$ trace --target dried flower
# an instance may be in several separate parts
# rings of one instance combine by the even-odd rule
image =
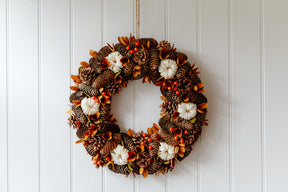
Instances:
[[[105,58],[108,60],[109,64],[109,69],[113,70],[114,73],[118,73],[121,69],[123,66],[121,60],[123,56],[117,51],[111,53]]]
[[[160,142],[160,146],[159,149],[158,154],[160,158],[166,161],[174,158],[175,156],[174,146],[170,145],[168,145],[168,144],[164,142]]]
[[[189,120],[196,116],[197,112],[197,105],[193,103],[187,103],[181,102],[183,103],[178,104],[178,108],[179,116],[184,119]]]
[[[86,115],[92,115],[97,113],[95,112],[98,112],[100,104],[98,103],[90,97],[90,98],[85,97],[85,98],[82,99],[81,103],[81,107],[83,111]]]
[[[165,59],[161,61],[159,68],[160,75],[166,79],[168,79],[173,78],[176,72],[178,67],[177,64],[174,60],[169,59]]]
[[[124,147],[123,146],[118,144],[116,148],[115,149],[111,151],[112,161],[114,161],[115,164],[119,165],[123,165],[127,164],[128,152],[128,150]]]

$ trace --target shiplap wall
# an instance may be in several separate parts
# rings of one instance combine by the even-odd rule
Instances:
[[[209,126],[204,129],[202,137],[189,157],[176,166],[175,170],[165,176],[151,176],[146,179],[120,176],[105,169],[95,169],[89,157],[81,145],[76,145],[75,133],[67,126],[67,116],[70,79],[69,75],[77,72],[80,61],[89,59],[89,49],[99,50],[107,42],[116,42],[118,36],[136,32],[136,0],[0,0],[0,155],[0,192],[100,192],[118,191],[125,192],[172,192],[176,191],[205,192],[288,192],[288,127],[286,122],[288,102],[287,76],[288,68],[288,0],[140,0],[140,37],[153,37],[159,40],[166,39],[174,43],[177,49],[188,54],[190,63],[195,63],[200,67],[201,77],[206,87],[209,104]],[[158,121],[159,115],[160,93],[157,87],[134,80],[119,95],[114,97],[112,111],[123,131],[131,128],[137,131],[145,129]]]

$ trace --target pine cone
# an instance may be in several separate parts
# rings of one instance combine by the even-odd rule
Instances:
[[[139,174],[140,168],[136,163],[135,161],[131,162],[132,161],[128,162],[128,165],[132,168],[134,173],[139,175],[140,173]]]
[[[196,103],[197,105],[198,97],[199,94],[193,91],[193,93],[191,90],[189,93],[188,91],[185,95],[189,98],[189,102]]]
[[[84,135],[84,134],[88,129],[84,124],[83,126],[79,127],[76,132],[76,134],[79,139],[82,139]]]
[[[143,65],[144,64],[148,61],[149,57],[149,54],[147,50],[143,49],[139,49],[136,53],[135,51],[133,58],[133,61],[139,65]]]
[[[194,124],[193,125],[193,129],[188,130],[188,134],[183,135],[183,138],[185,142],[185,145],[193,145],[198,139],[201,134],[202,130],[202,124],[200,123],[196,123]]]
[[[170,50],[171,49],[171,45],[168,41],[164,40],[162,41],[160,41],[157,46],[158,49],[160,50],[164,48],[166,48],[166,50]]]
[[[69,98],[70,102],[72,103],[73,100],[82,100],[85,96],[84,92],[82,91],[79,91],[72,93]]]
[[[125,133],[121,133],[122,138],[124,145],[124,147],[130,151],[134,151],[134,147],[135,149],[133,141],[130,136],[129,136]]]
[[[123,45],[119,43],[118,42],[115,46],[115,50],[119,52],[122,56],[131,57],[132,56],[128,50],[126,50],[126,46]]]
[[[155,174],[159,169],[160,171],[160,169],[163,164],[163,162],[161,161],[157,161],[159,162],[155,161],[153,162],[152,162],[150,166],[146,169],[148,169],[148,174]]]
[[[99,111],[100,115],[99,119],[104,120],[102,121],[106,120],[109,120],[110,118],[111,104],[102,104],[104,105],[100,105]]]
[[[158,140],[157,139],[157,134],[155,133],[153,133],[150,137],[152,141],[148,144],[153,147],[152,148],[150,151],[149,149],[149,153],[150,157],[153,157],[157,155],[159,148],[160,144]]]
[[[103,133],[107,132],[118,133],[120,132],[120,129],[118,125],[114,123],[107,121],[103,121],[103,122],[96,125],[98,131],[102,132]]]
[[[137,155],[139,155],[139,159],[136,160],[136,163],[139,167],[143,167],[144,168],[150,165],[153,160],[153,157],[150,157],[149,153],[147,152],[143,152],[139,154]]]
[[[181,79],[181,78],[185,77],[190,68],[190,64],[188,62],[183,65],[179,67],[178,68],[175,75],[177,79]]]
[[[112,150],[117,147],[118,143],[119,144],[115,139],[110,139],[112,140],[107,141],[103,147],[100,151],[100,154],[104,156],[108,155],[110,152]]]
[[[170,118],[170,122],[174,124],[175,126],[180,127],[184,129],[191,130],[189,129],[193,129],[194,125],[190,122],[186,120],[183,119],[182,121],[174,121],[171,119]]]
[[[106,85],[114,80],[114,72],[111,70],[107,70],[105,71],[100,75],[99,75],[93,83],[92,86],[93,88],[98,89]]]
[[[75,128],[77,127],[77,123],[76,122],[78,121],[75,114],[71,114],[69,118],[68,119],[68,124],[71,128],[72,125],[74,129]]]
[[[87,119],[84,113],[83,112],[81,107],[79,105],[77,108],[75,104],[73,104],[72,107],[72,109],[76,116],[79,121],[83,124],[85,124],[87,121]]]
[[[133,78],[133,71],[136,65],[133,61],[131,61],[125,65],[122,69],[122,73],[121,74],[123,78],[123,82],[124,81],[132,80]]]
[[[196,74],[190,69],[187,74],[187,76],[191,78],[193,85],[195,85],[199,83],[201,83],[201,81],[197,74]]]
[[[159,119],[159,123],[160,127],[168,133],[170,132],[170,128],[175,128],[175,125],[174,125],[168,120],[162,117],[162,118]]]
[[[86,84],[82,83],[79,87],[81,91],[85,92],[86,94],[92,97],[93,96],[98,96],[100,94],[98,89],[96,89]]]
[[[164,102],[160,105],[161,109],[161,112],[168,115],[168,116],[172,117],[175,111],[176,113],[178,106],[179,105],[173,102],[167,101],[166,101]]]
[[[159,51],[157,48],[151,48],[149,51],[150,58],[149,59],[150,75],[152,82],[155,84],[160,77],[161,77],[159,72],[158,69],[160,64]]]
[[[198,105],[203,103],[207,103],[207,98],[201,93],[199,94],[198,95],[198,96],[196,104]]]
[[[161,130],[160,128],[159,133],[162,139],[164,139],[164,140],[167,144],[175,146],[180,144],[179,140],[175,140],[174,137],[174,135],[170,134],[164,130],[162,128]]]
[[[181,103],[182,101],[182,96],[180,93],[178,96],[174,90],[171,90],[161,89],[161,94],[162,92],[163,96],[165,96],[169,101],[174,102],[177,104]]]
[[[155,47],[159,44],[158,43],[155,39],[151,38],[142,38],[135,40],[138,41],[140,45],[141,48],[142,44],[145,48],[146,47],[149,40],[150,44],[150,49]]]
[[[134,144],[134,146],[141,145],[142,142],[146,142],[148,138],[148,136],[144,137],[143,136],[143,131],[139,132],[138,132],[134,134],[131,138]]]
[[[112,81],[112,82],[106,85],[105,88],[107,90],[113,95],[118,94],[121,90],[122,89],[121,84],[116,83]]]
[[[113,167],[110,163],[108,166],[109,169],[115,173],[120,174],[129,175],[130,173],[130,169],[129,171],[128,165],[120,165],[114,164],[114,170]]]
[[[96,137],[92,139],[89,139],[88,142],[88,146],[87,144],[86,149],[89,155],[90,154],[91,156],[95,156],[97,151],[98,151],[104,146],[105,142],[105,140],[101,137]]]
[[[97,62],[95,58],[93,56],[91,59],[90,57],[89,63],[90,67],[96,71],[94,72],[98,75],[102,73],[102,69],[100,67],[101,64],[97,64]]]
[[[203,123],[206,117],[206,113],[198,113],[196,116],[197,122],[199,122]]]
[[[80,79],[81,79],[83,83],[91,83],[97,76],[96,72],[95,71],[95,70],[90,67],[82,69],[80,73],[79,72]]]
[[[103,61],[105,58],[106,57],[112,52],[108,46],[104,46],[106,47],[102,47],[98,53],[96,59],[97,64],[101,64],[100,65],[104,62]]]

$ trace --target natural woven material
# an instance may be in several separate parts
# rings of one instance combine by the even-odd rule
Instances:
[[[87,152],[91,156],[96,168],[106,166],[115,173],[127,175],[131,174],[145,177],[149,174],[167,173],[173,170],[175,165],[184,159],[192,152],[193,146],[200,136],[202,131],[202,127],[207,124],[206,116],[207,112],[207,99],[204,94],[205,90],[203,84],[198,76],[197,68],[189,63],[186,53],[177,52],[175,47],[168,41],[157,42],[154,38],[143,38],[137,39],[133,36],[125,37],[118,37],[118,44],[111,43],[101,48],[98,52],[90,50],[91,57],[88,63],[84,61],[80,63],[78,74],[70,76],[75,84],[70,87],[73,92],[69,98],[71,105],[70,115],[67,123],[76,130],[76,134],[79,139],[76,143],[83,144]],[[133,132],[132,129],[121,132],[116,120],[111,113],[112,97],[120,92],[132,80],[142,79],[143,83],[151,83],[158,87],[162,94],[161,99],[164,101],[160,104],[161,112],[159,122],[152,125],[146,131]],[[125,113],[125,106],[121,112]],[[116,51],[120,53],[110,54]]]

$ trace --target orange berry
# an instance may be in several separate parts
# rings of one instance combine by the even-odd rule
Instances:
[[[98,160],[97,165],[100,165],[102,163],[99,161]]]
[[[152,150],[152,146],[149,146],[149,150]]]
[[[95,159],[94,164],[97,164],[98,161],[96,160]]]
[[[176,95],[179,95],[181,93],[178,91],[176,91]]]
[[[145,145],[145,142],[141,142],[141,145]]]
[[[148,142],[151,142],[153,140],[150,138],[148,138]]]
[[[178,90],[177,89],[177,87],[174,87],[174,91]]]
[[[179,83],[176,81],[175,80],[173,84],[176,85]]]
[[[110,96],[106,96],[105,99],[109,100],[110,98]]]
[[[127,45],[126,50],[130,50],[130,46],[128,46]]]
[[[98,103],[101,101],[98,99],[95,101]]]
[[[137,46],[136,48],[135,46],[134,51],[137,52],[138,50]]]
[[[102,95],[105,96],[106,94],[106,92],[103,92]]]
[[[148,135],[145,133],[143,133],[143,137],[146,137]]]
[[[175,130],[172,128],[169,129],[171,133],[172,132]]]
[[[188,134],[188,131],[186,130],[185,129],[184,134]]]
[[[135,52],[132,50],[130,50],[130,54],[133,54]]]
[[[111,161],[111,157],[109,156],[107,156],[106,159],[107,161]]]
[[[177,141],[179,138],[178,136],[175,136],[174,139],[175,140]]]
[[[135,42],[135,46],[139,46],[139,42]]]
[[[182,145],[184,143],[184,139],[182,139],[180,141]]]
[[[168,86],[168,90],[171,90],[173,88],[169,87]]]

